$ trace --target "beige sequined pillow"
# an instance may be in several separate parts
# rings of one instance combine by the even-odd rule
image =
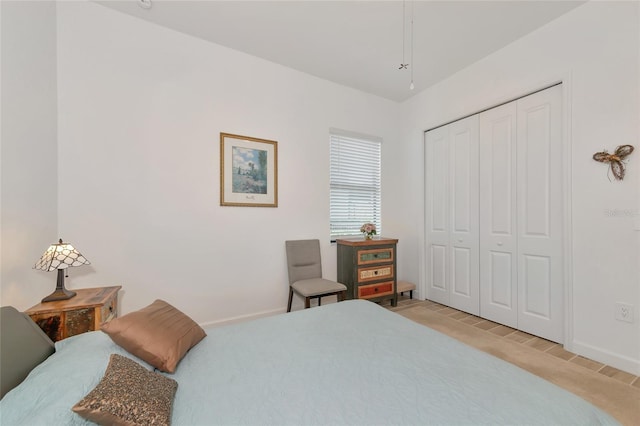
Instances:
[[[147,370],[136,362],[126,357],[116,354],[112,354],[107,368],[103,377],[96,387],[71,409],[84,418],[101,425],[170,425],[173,400],[178,386],[177,382],[158,373]]]

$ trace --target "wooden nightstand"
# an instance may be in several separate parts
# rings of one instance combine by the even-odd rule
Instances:
[[[347,286],[347,299],[366,299],[377,302],[389,299],[392,306],[397,306],[396,277],[396,253],[397,239],[378,237],[368,241],[360,237],[354,238],[337,239],[337,281]]]
[[[32,319],[54,342],[89,331],[99,330],[101,324],[117,317],[117,306],[118,292],[122,286],[76,289],[77,295],[71,299],[41,303],[32,307],[25,311]]]

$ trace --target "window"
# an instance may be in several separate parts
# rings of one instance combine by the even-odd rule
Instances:
[[[359,235],[361,225],[368,222],[375,223],[378,235],[382,233],[381,222],[381,140],[377,138],[350,134],[342,131],[332,130],[330,136],[330,228],[331,240],[344,236]]]

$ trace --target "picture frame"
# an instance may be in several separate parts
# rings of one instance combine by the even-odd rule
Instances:
[[[229,206],[262,207],[277,207],[278,203],[277,160],[277,141],[263,139],[227,133],[220,133],[220,206]]]

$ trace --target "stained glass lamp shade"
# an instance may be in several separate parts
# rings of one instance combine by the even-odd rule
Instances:
[[[50,271],[57,270],[58,272],[56,289],[53,293],[43,299],[42,302],[70,299],[76,295],[75,292],[67,290],[64,285],[64,269],[89,264],[91,263],[70,244],[63,242],[61,238],[57,244],[52,244],[32,268],[45,271]]]

